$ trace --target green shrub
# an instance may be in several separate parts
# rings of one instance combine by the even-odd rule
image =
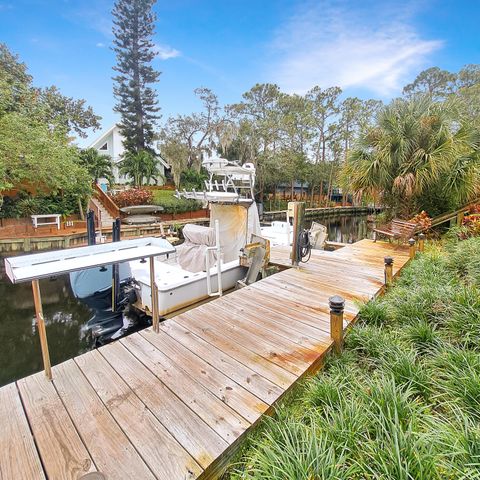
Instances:
[[[440,344],[440,337],[437,330],[437,326],[433,322],[429,322],[422,320],[420,320],[406,327],[401,333],[405,341],[410,344],[416,349],[418,353],[422,354],[430,352]]]
[[[388,322],[389,318],[387,309],[387,305],[379,299],[376,299],[362,305],[359,314],[361,320],[370,325],[380,326],[384,325]]]
[[[60,214],[65,216],[69,216],[78,211],[78,196],[66,194],[64,195],[32,195],[22,192],[14,197],[5,197],[0,213],[0,218],[22,218],[37,214]]]
[[[442,400],[448,403],[453,403],[463,408],[478,421],[480,418],[480,354],[475,352],[469,351],[459,348],[449,347],[448,350],[444,350],[435,360],[435,364],[438,368],[437,382],[439,394]]]
[[[453,338],[456,339],[456,343],[463,345],[467,348],[476,349],[480,350],[480,290],[475,286],[465,285],[457,290],[451,302],[447,304],[443,315],[446,327]]]
[[[242,479],[271,480],[310,480],[314,479],[323,480],[350,480],[355,473],[356,468],[345,464],[346,452],[337,452],[327,437],[320,434],[315,426],[315,422],[311,422],[313,426],[308,427],[301,422],[291,421],[283,423],[272,421],[268,422],[268,427],[258,444],[252,450],[252,457],[244,469],[238,470],[233,474],[233,478]]]
[[[194,200],[188,199],[178,199],[174,196],[175,192],[171,190],[156,190],[154,193],[154,202],[156,205],[160,205],[164,208],[163,213],[171,214],[175,214],[182,213],[199,210],[203,205],[199,202]]]
[[[470,284],[476,285],[480,287],[480,239],[477,237],[473,237],[461,242],[449,243],[447,247],[448,250],[447,263],[449,270],[459,277],[464,281]]]
[[[190,168],[182,172],[180,180],[180,184],[181,188],[187,190],[187,191],[195,189],[198,191],[203,191],[205,188],[205,180],[208,179],[208,174],[204,168],[199,171],[192,168]]]

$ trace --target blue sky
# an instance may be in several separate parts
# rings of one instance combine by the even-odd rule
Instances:
[[[200,108],[192,90],[200,85],[214,89],[222,104],[239,101],[242,94],[257,82],[276,82],[284,91],[303,93],[316,84],[326,88],[337,84],[349,95],[386,100],[393,97],[423,69],[435,65],[455,72],[467,63],[480,63],[480,42],[478,34],[478,20],[480,16],[480,0],[418,0],[414,1],[350,0],[158,0],[155,7],[158,17],[155,40],[159,53],[154,65],[163,72],[157,86],[163,118],[180,113],[189,113]],[[37,85],[57,85],[65,95],[86,99],[103,118],[102,125],[107,128],[114,123],[111,69],[115,61],[111,46],[111,11],[114,0],[0,0],[0,38],[27,63]]]

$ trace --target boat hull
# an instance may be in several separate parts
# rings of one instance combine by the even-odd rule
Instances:
[[[177,267],[157,262],[156,267],[156,273],[158,289],[158,308],[160,316],[164,316],[192,305],[208,298],[207,281],[207,277],[206,272],[199,272],[193,273],[184,271]],[[238,260],[222,264],[222,285],[223,291],[233,288],[237,282],[245,277],[247,269],[239,264]],[[146,275],[134,274],[138,285],[138,295],[141,309],[147,311],[151,311],[151,295],[150,282]],[[218,290],[217,272],[216,267],[211,269],[211,286],[213,293]]]

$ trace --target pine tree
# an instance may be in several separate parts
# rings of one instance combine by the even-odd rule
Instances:
[[[116,54],[117,64],[113,69],[119,73],[114,78],[114,93],[117,103],[114,110],[121,114],[120,130],[124,138],[124,146],[126,151],[134,154],[144,150],[152,151],[155,120],[159,118],[156,91],[150,86],[158,80],[160,73],[151,66],[152,60],[156,57],[155,46],[152,40],[156,16],[152,9],[156,0],[117,0],[112,13],[113,17],[114,50]]]

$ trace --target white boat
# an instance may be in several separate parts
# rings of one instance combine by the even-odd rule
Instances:
[[[260,235],[260,226],[257,208],[254,199],[255,167],[251,164],[242,165],[221,158],[206,160],[203,165],[209,173],[209,179],[205,183],[205,191],[176,192],[177,198],[188,198],[206,202],[210,207],[210,226],[186,225],[183,230],[185,242],[176,248],[176,253],[155,260],[155,279],[158,292],[158,312],[161,317],[206,299],[211,296],[221,296],[224,291],[235,287],[238,281],[245,278],[247,269],[238,262],[241,251],[250,241],[251,235]],[[140,261],[130,262],[131,273],[137,284],[138,298],[137,306],[146,311],[152,312],[150,272],[149,265]]]
[[[250,243],[252,235],[260,236],[260,226],[258,212],[253,196],[255,177],[255,167],[251,164],[241,165],[224,159],[212,159],[203,163],[209,174],[205,191],[176,192],[177,198],[192,198],[203,201],[208,204],[210,211],[210,227],[188,224],[183,228],[184,243],[175,248],[167,240],[162,239],[166,246],[172,249],[170,253],[156,257],[154,263],[155,287],[157,291],[157,311],[160,316],[165,316],[213,296],[221,296],[223,292],[236,286],[238,281],[245,281],[247,274],[247,268],[240,264],[240,255],[245,246]],[[120,285],[128,284],[128,280],[132,278],[137,298],[133,305],[144,312],[153,313],[150,263],[141,258],[124,264],[120,269]],[[73,290],[76,296],[85,300],[91,295],[108,299],[111,292],[111,267],[95,271],[75,273],[71,273]]]
[[[291,225],[289,220],[285,221],[272,221],[271,225],[267,226],[261,227],[261,236],[264,238],[269,240],[272,246],[291,246],[293,242],[293,226]],[[323,225],[313,221],[310,228],[308,231],[308,237],[311,248],[319,250],[323,249],[328,235],[327,228]]]

